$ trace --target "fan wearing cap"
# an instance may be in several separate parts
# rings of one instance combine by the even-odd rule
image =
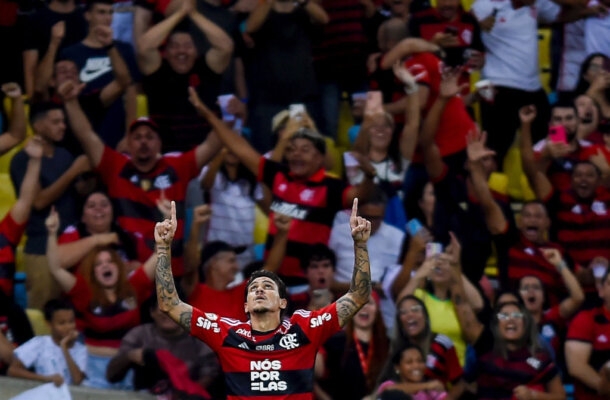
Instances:
[[[247,281],[243,281],[239,284],[229,287],[240,271],[237,255],[238,249],[222,241],[211,241],[204,246],[200,253],[195,250],[199,244],[201,224],[194,221],[193,225],[199,225],[192,228],[185,250],[188,260],[185,264],[185,274],[181,282],[188,303],[197,308],[235,319],[243,320],[247,318],[243,304],[243,294],[246,287]],[[287,235],[291,222],[291,218],[280,214],[275,214],[273,221],[278,231],[268,258],[263,266],[264,270],[275,272],[280,266],[285,254]],[[191,264],[197,267],[190,268]]]
[[[211,134],[198,146],[189,152],[171,155],[161,155],[161,141],[157,124],[149,118],[140,118],[131,124],[127,137],[126,145],[129,155],[124,155],[105,145],[93,130],[77,99],[80,88],[72,82],[65,82],[59,89],[59,93],[64,99],[65,107],[74,133],[80,142],[90,162],[108,188],[108,194],[116,205],[116,216],[118,224],[127,232],[138,233],[143,236],[151,253],[154,246],[153,230],[155,222],[164,218],[157,206],[161,199],[174,198],[178,205],[178,217],[181,222],[184,217],[184,201],[188,182],[196,177],[201,168],[220,150],[220,143],[215,134]],[[182,275],[183,231],[183,223],[175,234],[173,267],[175,275]]]
[[[373,187],[374,170],[365,170],[366,178],[358,186],[348,187],[343,181],[326,174],[324,167],[326,144],[324,137],[318,133],[308,128],[300,128],[291,136],[286,155],[287,165],[267,159],[255,150],[246,139],[232,131],[209,109],[200,101],[195,101],[195,106],[199,113],[209,121],[225,146],[238,157],[243,164],[259,178],[272,192],[271,211],[288,215],[294,218],[289,233],[288,247],[289,252],[278,272],[283,278],[288,286],[307,284],[299,260],[305,253],[308,245],[319,242],[327,244],[329,239],[334,215],[340,210],[347,208],[350,201],[360,193],[365,194]],[[267,245],[268,250],[277,229],[270,223]],[[196,95],[191,88],[192,96]]]

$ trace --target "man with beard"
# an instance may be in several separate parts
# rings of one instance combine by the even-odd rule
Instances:
[[[161,155],[161,141],[158,124],[146,117],[140,118],[131,123],[126,139],[126,146],[130,157],[120,153],[105,145],[93,130],[77,99],[81,88],[71,81],[67,81],[57,90],[63,99],[73,132],[80,142],[90,162],[108,189],[108,195],[115,202],[118,222],[121,227],[128,232],[141,234],[152,252],[154,241],[152,234],[155,221],[161,220],[163,216],[160,205],[165,198],[175,198],[178,203],[180,221],[184,219],[184,203],[188,182],[197,176],[198,172],[220,149],[220,143],[216,135],[212,134],[194,149],[179,155]],[[181,276],[183,268],[183,226],[182,223],[174,241],[173,261],[174,273]]]
[[[521,153],[523,169],[537,198],[545,203],[553,224],[550,237],[558,242],[577,265],[584,269],[577,272],[585,290],[592,289],[591,284],[593,280],[592,261],[598,257],[610,258],[610,190],[602,186],[602,177],[599,169],[589,161],[577,161],[571,168],[570,187],[564,188],[553,185],[550,179],[536,167],[534,156],[531,145],[531,125],[536,113],[534,106],[527,106],[520,109],[521,127]]]
[[[282,280],[274,273],[267,271],[255,271],[246,285],[244,309],[250,320],[245,322],[227,318],[195,308],[179,299],[171,272],[170,251],[174,233],[177,227],[175,203],[171,202],[171,218],[157,224],[154,231],[157,257],[156,285],[160,308],[187,331],[210,346],[218,355],[227,386],[227,400],[252,399],[256,398],[305,400],[313,398],[314,364],[318,350],[327,339],[338,331],[370,300],[371,282],[367,245],[371,229],[371,223],[358,215],[358,200],[354,198],[349,226],[354,246],[355,260],[350,291],[333,303],[316,311],[297,310],[290,319],[281,320],[287,306],[287,290]]]
[[[549,127],[559,126],[564,128],[566,132],[566,142],[558,142],[548,138],[541,140],[533,147],[537,158],[537,165],[540,170],[546,173],[554,187],[559,190],[563,190],[569,188],[571,184],[571,174],[576,163],[587,160],[590,153],[590,143],[580,139],[579,132],[581,128],[581,122],[576,107],[572,101],[561,101],[552,106]],[[523,107],[520,111],[520,116],[522,122],[523,120],[521,113],[536,114],[536,108],[532,105]]]

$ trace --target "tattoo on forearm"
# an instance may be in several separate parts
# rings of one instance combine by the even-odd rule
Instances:
[[[184,311],[186,312],[182,312],[179,319],[179,323],[183,328],[185,331],[190,332],[191,327],[192,311]]]
[[[171,258],[169,254],[158,254],[157,258],[156,275],[156,284],[158,300],[161,305],[169,308],[177,305],[181,302],[177,294],[173,277],[171,270]]]
[[[348,294],[339,299],[336,304],[339,320],[342,326],[363,306],[368,302],[371,291],[371,284],[370,267],[367,247],[365,243],[355,243],[355,258],[353,275]]]

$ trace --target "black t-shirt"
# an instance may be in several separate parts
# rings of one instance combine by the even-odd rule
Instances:
[[[205,61],[204,57],[199,57],[192,70],[185,74],[179,74],[172,69],[168,62],[164,59],[158,70],[143,78],[143,88],[148,100],[149,115],[160,126],[164,152],[177,151],[184,152],[192,149],[203,141],[211,129],[206,120],[198,115],[188,99],[188,90],[190,86],[195,87],[203,103],[212,109],[218,112],[217,98],[220,88],[221,76],[210,69]]]
[[[55,12],[46,7],[38,10],[31,14],[25,23],[24,32],[24,45],[23,50],[38,50],[39,60],[44,56],[48,48],[51,36],[51,30],[54,24],[60,21],[65,21],[65,35],[60,44],[60,50],[79,42],[84,39],[88,30],[88,26],[84,16],[83,10],[79,7],[72,13],[65,14]]]
[[[252,101],[270,104],[287,105],[293,103],[303,103],[316,94],[317,86],[313,65],[313,60],[310,37],[312,26],[309,15],[303,8],[297,8],[293,13],[278,13],[271,10],[264,24],[259,31],[252,35],[256,45],[248,58],[247,69]]]

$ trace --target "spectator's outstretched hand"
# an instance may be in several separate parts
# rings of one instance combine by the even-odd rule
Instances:
[[[43,141],[42,137],[38,135],[33,135],[28,141],[24,149],[24,150],[29,157],[35,159],[41,159],[43,155]]]
[[[194,208],[193,215],[193,223],[200,227],[202,225],[208,222],[211,216],[212,209],[209,204],[203,204]],[[171,210],[171,204],[170,207]]]
[[[531,124],[534,120],[536,118],[537,112],[536,107],[533,105],[527,105],[520,108],[519,113],[520,120],[522,124]]]
[[[66,81],[59,86],[58,91],[59,96],[66,102],[70,100],[77,99],[80,93],[85,86],[85,83],[76,83],[72,81]]]
[[[14,82],[9,82],[11,83],[7,83],[3,84],[1,88],[5,95],[10,98],[15,99],[20,98],[22,95],[22,91],[19,85],[20,84],[18,84]]]
[[[65,33],[65,21],[59,21],[53,25],[51,31],[51,37],[56,40],[60,41],[64,39]]]
[[[159,244],[171,245],[177,227],[176,210],[175,201],[171,201],[171,206],[170,219],[166,219],[162,222],[156,223],[154,234],[156,243]]]
[[[283,232],[288,232],[289,229],[291,224],[292,218],[289,216],[283,214],[277,213],[275,213],[273,219],[274,224],[278,230],[278,231]]]
[[[487,132],[479,132],[476,130],[472,130],[467,135],[467,153],[469,161],[474,162],[478,162],[486,157],[495,155],[495,151],[488,149],[485,144],[486,144]]]
[[[355,243],[366,243],[370,237],[371,229],[371,222],[359,216],[358,215],[358,199],[354,197],[353,204],[350,219],[350,225],[352,237]]]
[[[212,111],[202,102],[194,87],[188,87],[189,95],[189,100],[198,113],[205,118],[209,118],[209,117],[214,115]]]
[[[53,235],[57,234],[59,227],[60,224],[58,212],[56,210],[54,206],[53,206],[49,215],[46,219],[45,221],[45,225],[49,234]]]

